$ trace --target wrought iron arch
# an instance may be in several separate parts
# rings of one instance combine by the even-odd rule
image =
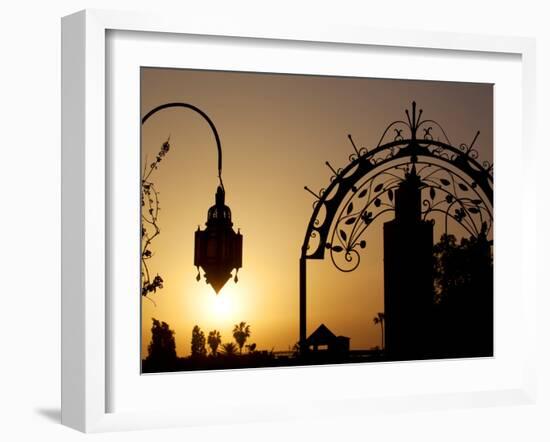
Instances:
[[[446,232],[450,221],[459,223],[470,236],[491,235],[493,221],[493,164],[486,161],[478,162],[479,154],[474,147],[480,132],[476,133],[471,143],[453,146],[441,125],[434,120],[422,118],[423,111],[413,102],[410,110],[405,110],[406,120],[397,120],[387,125],[375,149],[357,148],[352,137],[348,135],[354,151],[349,158],[349,164],[340,169],[334,169],[329,162],[324,163],[333,172],[328,186],[316,193],[306,186],[306,190],[314,196],[313,210],[301,249],[300,266],[300,342],[302,351],[306,351],[304,344],[306,337],[306,263],[308,259],[322,260],[328,251],[335,266],[343,272],[353,271],[360,265],[360,250],[367,247],[364,235],[369,226],[379,217],[395,209],[395,190],[408,174],[414,173],[419,176],[423,186],[422,215],[424,219],[444,218]]]

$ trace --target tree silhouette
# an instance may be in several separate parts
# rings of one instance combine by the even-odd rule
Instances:
[[[158,290],[163,288],[163,278],[159,275],[152,277],[147,261],[154,257],[150,247],[152,242],[160,233],[160,229],[158,225],[158,217],[160,209],[158,196],[159,194],[150,178],[153,171],[157,169],[159,164],[168,152],[170,147],[169,138],[162,146],[155,159],[149,166],[145,160],[141,183],[141,239],[142,243],[141,254],[141,294],[145,297],[152,293],[156,293]]]
[[[200,329],[198,325],[195,325],[192,331],[191,350],[191,356],[196,357],[202,357],[206,356],[206,345],[205,347],[206,341],[205,336],[201,329]]]
[[[237,346],[234,343],[230,342],[231,343],[226,343],[221,346],[223,354],[226,356],[233,356],[235,355],[237,350]]]
[[[175,341],[174,336],[175,332],[171,330],[166,322],[161,322],[152,317],[153,325],[151,330],[152,334],[151,341],[148,347],[148,361],[155,365],[164,367],[173,365],[177,358]]]
[[[435,268],[434,275],[436,302],[454,302],[457,298],[456,294],[464,292],[465,288],[481,282],[486,283],[490,278],[492,282],[492,259],[490,247],[493,243],[487,239],[486,233],[487,227],[484,223],[480,234],[476,237],[464,238],[458,243],[454,235],[443,234],[440,241],[434,246]]]
[[[242,348],[246,342],[247,339],[250,335],[250,326],[245,323],[247,322],[241,321],[240,323],[235,325],[233,331],[233,336],[239,347],[240,354],[242,354]]]
[[[217,356],[217,351],[218,347],[221,343],[221,335],[219,331],[215,330],[211,331],[210,330],[207,340],[208,345],[210,348],[213,356]]]
[[[450,356],[491,356],[493,351],[493,268],[491,247],[492,243],[486,236],[486,226],[485,224],[477,237],[463,238],[459,242],[454,235],[443,235],[439,243],[434,246],[434,283],[436,315],[435,319],[439,340],[437,344],[440,352],[448,352]]]
[[[248,344],[244,347],[246,347],[249,353],[254,353],[257,347],[256,343],[250,343],[252,344]]]
[[[383,350],[384,346],[384,324],[385,318],[384,313],[378,311],[377,316],[376,315],[373,319],[374,324],[380,324],[381,328],[381,340],[382,342],[381,347]]]

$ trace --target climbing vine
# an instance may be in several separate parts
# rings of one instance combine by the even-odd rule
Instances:
[[[152,242],[160,233],[158,221],[160,209],[159,194],[152,179],[153,172],[158,169],[159,165],[170,150],[169,137],[162,145],[154,160],[150,164],[145,160],[141,183],[141,290],[141,295],[148,298],[148,295],[152,294],[163,288],[163,278],[157,273],[153,276],[148,263],[150,259],[154,256],[151,246]]]

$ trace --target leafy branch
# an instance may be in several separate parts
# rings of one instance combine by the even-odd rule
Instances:
[[[158,225],[158,219],[160,210],[159,199],[159,193],[156,189],[151,177],[152,173],[158,169],[160,162],[164,159],[170,148],[169,138],[163,143],[153,162],[149,164],[145,161],[141,184],[141,240],[142,244],[141,249],[141,295],[145,297],[163,288],[163,279],[158,273],[153,277],[150,271],[148,262],[154,255],[151,249],[151,243],[160,233],[160,229]]]

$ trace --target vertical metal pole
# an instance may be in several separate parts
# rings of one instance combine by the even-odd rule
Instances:
[[[300,302],[299,306],[300,310],[300,315],[299,319],[300,323],[299,327],[300,341],[299,339],[300,347],[300,352],[303,356],[307,350],[305,345],[306,337],[306,259],[303,255],[300,259],[299,277],[300,279]]]

